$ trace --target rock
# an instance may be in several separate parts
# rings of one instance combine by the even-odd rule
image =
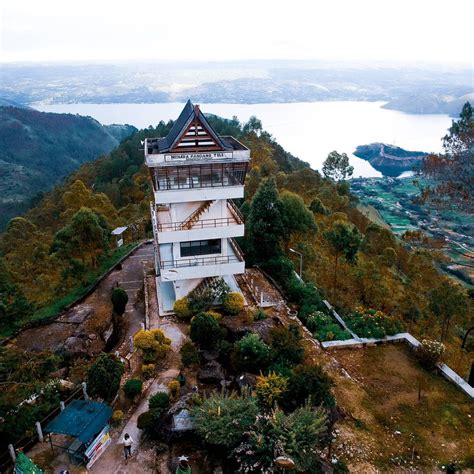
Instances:
[[[88,337],[90,340],[95,340],[97,337],[97,335],[95,334],[89,334]]]
[[[84,343],[84,339],[74,336],[70,336],[72,337],[68,337],[64,343],[64,348],[67,352],[76,354],[80,353],[85,354],[87,354],[87,348],[86,348]]]
[[[219,383],[224,377],[224,373],[221,364],[214,360],[210,360],[202,369],[199,370],[198,376],[198,380],[204,383]]]
[[[217,350],[206,350],[201,352],[202,357],[207,361],[210,361],[218,359],[219,353]]]

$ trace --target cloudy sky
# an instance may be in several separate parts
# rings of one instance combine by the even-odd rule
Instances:
[[[74,2],[65,0],[4,0],[0,9],[0,61],[89,61],[118,60],[213,60],[266,59],[321,59],[415,61],[472,63],[472,21],[474,10],[474,1],[470,0],[244,0],[233,1],[201,0],[132,0],[82,0]]]

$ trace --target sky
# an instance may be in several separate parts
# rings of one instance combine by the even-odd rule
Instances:
[[[0,62],[38,62],[157,60],[176,61],[193,60],[304,59],[383,61],[454,63],[473,64],[471,20],[474,12],[474,0],[239,0],[235,1],[197,0],[113,0],[3,0],[0,10]]]

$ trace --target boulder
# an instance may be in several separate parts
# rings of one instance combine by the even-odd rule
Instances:
[[[217,361],[213,360],[207,363],[204,367],[199,370],[198,376],[198,380],[203,383],[210,383],[208,384],[218,383],[224,378],[224,374],[222,366]]]

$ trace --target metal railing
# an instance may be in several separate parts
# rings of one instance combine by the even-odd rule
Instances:
[[[193,224],[190,230],[209,228],[219,227],[231,225],[237,223],[236,219],[227,217],[228,218],[220,218],[199,220],[194,223]],[[158,224],[158,229],[160,232],[167,231],[180,231],[185,229],[182,229],[183,222],[172,222],[168,223]]]
[[[226,264],[233,263],[237,263],[243,260],[236,255],[232,255],[230,256],[202,257],[197,257],[175,260],[161,261],[160,263],[161,269],[165,269],[187,267],[210,265]]]
[[[236,219],[239,224],[243,224],[244,222],[244,218],[240,210],[239,209],[231,199],[227,199],[227,206]]]

